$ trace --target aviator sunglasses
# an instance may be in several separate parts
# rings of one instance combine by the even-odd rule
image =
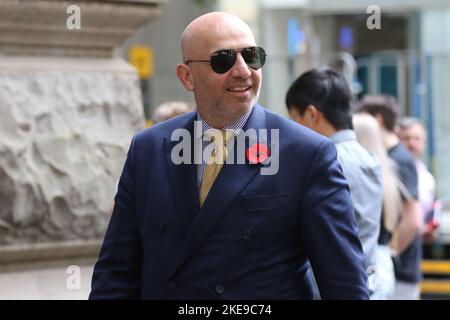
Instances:
[[[192,62],[210,62],[211,67],[213,71],[219,74],[225,73],[231,69],[234,65],[236,61],[237,57],[237,52],[241,52],[241,54],[244,60],[249,67],[255,70],[259,69],[265,64],[266,56],[265,50],[263,48],[254,46],[256,47],[249,47],[241,49],[225,49],[216,51],[211,55],[210,60],[187,60],[185,63],[186,65]]]

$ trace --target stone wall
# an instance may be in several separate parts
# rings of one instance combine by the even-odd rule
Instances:
[[[45,241],[102,238],[112,207],[116,182],[119,176],[131,137],[134,133],[143,128],[144,122],[137,75],[133,69],[120,60],[100,61],[71,58],[0,58],[0,245],[14,243],[32,243]]]
[[[77,1],[55,0],[0,0],[0,271],[12,263],[34,263],[74,257],[96,256],[113,208],[116,186],[132,136],[144,127],[145,121],[138,75],[135,69],[122,59],[113,58],[113,49],[119,46],[140,27],[158,16],[165,0],[85,0]],[[66,24],[68,6],[78,4],[81,14],[81,29],[70,30]]]
[[[0,0],[0,53],[8,54],[47,55],[110,57],[113,48],[117,47],[136,32],[138,28],[159,16],[162,10],[162,5],[167,0],[79,0],[75,1],[61,0]],[[67,22],[71,14],[66,11],[72,5],[77,5],[80,10],[80,29],[68,29]]]

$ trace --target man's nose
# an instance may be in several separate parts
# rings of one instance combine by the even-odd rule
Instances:
[[[246,63],[240,52],[237,53],[236,61],[232,69],[232,76],[234,77],[238,77],[246,79],[247,78],[251,76],[251,72],[250,68]]]

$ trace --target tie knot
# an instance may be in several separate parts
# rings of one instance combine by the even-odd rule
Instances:
[[[230,131],[225,130],[227,129],[208,129],[205,134],[209,137],[216,147],[222,147],[226,145],[227,141],[231,139],[234,134]]]
[[[219,164],[223,164],[228,156],[228,152],[227,143],[234,135],[232,131],[228,131],[225,129],[208,129],[205,133],[213,143],[215,147],[211,151],[210,158],[205,162],[208,164],[214,163]]]

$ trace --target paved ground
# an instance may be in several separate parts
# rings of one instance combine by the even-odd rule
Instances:
[[[77,266],[70,268],[53,268],[12,272],[6,272],[0,273],[0,300],[82,300],[87,299],[89,294],[93,267],[93,265],[86,265],[84,266]]]

